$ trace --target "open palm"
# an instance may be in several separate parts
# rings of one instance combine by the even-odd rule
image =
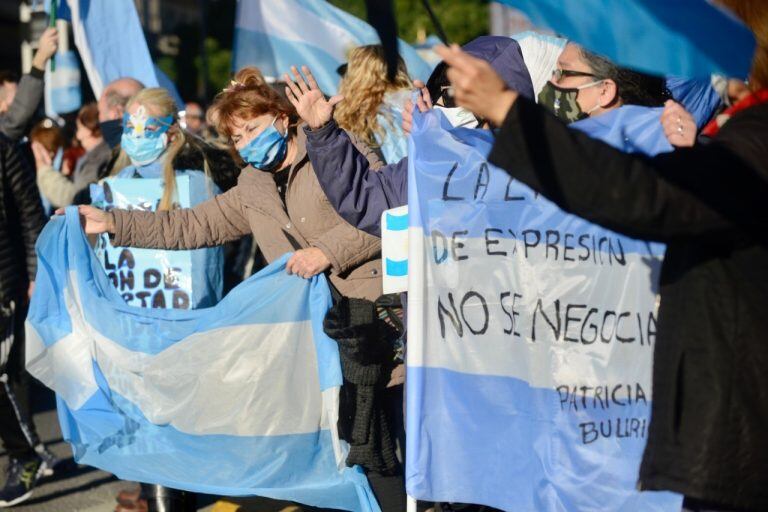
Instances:
[[[285,92],[288,98],[304,122],[313,130],[326,124],[331,119],[335,105],[341,101],[344,97],[339,95],[326,99],[311,72],[307,66],[302,66],[302,74],[295,66],[291,68],[294,80],[286,73],[283,78],[287,85]]]

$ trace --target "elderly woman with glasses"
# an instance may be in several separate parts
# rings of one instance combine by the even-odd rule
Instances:
[[[551,79],[538,94],[538,103],[567,123],[599,115],[626,104],[654,107],[662,106],[670,96],[663,79],[619,67],[603,57],[594,54],[573,43],[567,43],[559,57]]]

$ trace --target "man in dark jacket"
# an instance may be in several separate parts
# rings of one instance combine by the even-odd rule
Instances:
[[[29,420],[23,352],[23,333],[26,305],[33,289],[37,262],[35,251],[35,242],[46,221],[32,171],[28,168],[11,141],[0,134],[0,322],[0,437],[10,459],[5,487],[0,491],[0,507],[7,507],[26,500],[40,475],[48,469],[41,458],[44,453],[32,424]]]
[[[449,72],[457,102],[501,127],[489,160],[567,211],[629,236],[668,244],[662,270],[658,336],[654,353],[652,418],[640,474],[641,489],[670,490],[686,495],[686,510],[768,510],[768,314],[768,208],[768,93],[755,93],[752,106],[734,114],[710,143],[650,158],[625,154],[568,127],[547,111],[509,89],[487,64],[455,48],[437,50],[452,67]],[[768,69],[756,74],[754,69],[750,84],[757,90],[766,86],[759,77],[768,77]]]

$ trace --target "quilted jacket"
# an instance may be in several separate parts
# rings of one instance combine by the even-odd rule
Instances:
[[[35,278],[37,260],[35,252],[35,242],[46,221],[33,172],[21,155],[14,143],[4,136],[0,135],[0,299],[10,299],[25,293],[28,282]]]
[[[271,262],[288,252],[309,247],[320,248],[332,264],[330,276],[331,281],[343,296],[375,300],[381,293],[380,239],[351,226],[336,213],[320,187],[305,149],[306,143],[304,131],[299,129],[297,134],[298,152],[289,172],[284,204],[271,173],[248,167],[241,172],[236,186],[224,193],[193,208],[154,213],[118,210],[113,210],[115,218],[114,245],[156,248],[189,249],[222,244],[251,233],[266,259]]]

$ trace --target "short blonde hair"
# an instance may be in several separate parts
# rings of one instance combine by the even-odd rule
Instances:
[[[405,63],[399,58],[395,79],[391,83],[387,79],[387,67],[382,45],[368,45],[354,48],[349,55],[346,73],[341,82],[339,93],[345,97],[335,109],[334,117],[338,125],[370,145],[376,146],[375,135],[384,136],[384,131],[378,121],[377,114],[387,92],[410,88],[412,83],[408,75]]]

